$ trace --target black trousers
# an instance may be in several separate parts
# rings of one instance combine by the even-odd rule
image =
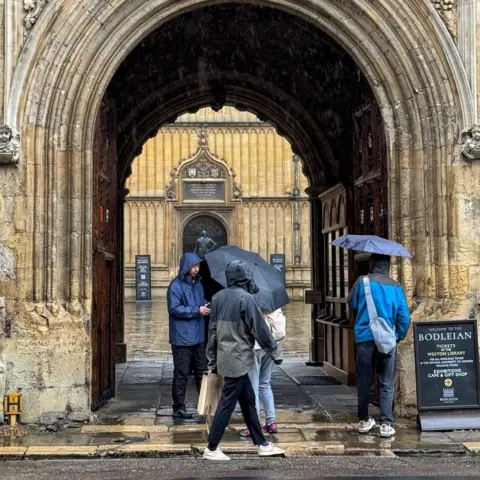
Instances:
[[[174,368],[174,376],[172,386],[173,409],[176,410],[185,407],[186,388],[191,367],[193,368],[196,383],[197,391],[200,392],[202,377],[207,368],[207,363],[205,347],[202,343],[197,345],[185,346],[172,345],[172,349]]]
[[[238,401],[240,405],[244,419],[251,436],[252,440],[255,445],[267,445],[268,443],[264,437],[258,416],[255,403],[255,395],[248,374],[238,378],[224,377],[224,386],[221,398],[211,425],[208,441],[209,448],[215,449],[220,442],[229,423],[232,414]]]

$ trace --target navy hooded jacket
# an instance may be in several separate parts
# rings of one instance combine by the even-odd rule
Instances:
[[[169,316],[169,343],[173,345],[184,346],[203,344],[205,340],[205,322],[204,318],[200,313],[200,307],[205,305],[204,291],[198,275],[194,278],[188,274],[189,270],[196,264],[201,262],[202,260],[199,256],[193,253],[186,253],[182,258],[180,262],[180,267],[178,276],[171,282],[167,291],[167,300]]]

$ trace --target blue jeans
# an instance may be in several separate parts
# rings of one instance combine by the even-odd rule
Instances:
[[[276,416],[273,393],[271,387],[271,377],[273,369],[275,365],[273,360],[264,350],[260,349],[255,351],[255,363],[249,375],[255,395],[256,406],[259,419],[260,417],[260,402],[265,410],[266,422],[267,426],[276,421]]]
[[[375,355],[377,359],[376,366],[376,371],[379,388],[380,398],[380,424],[393,425],[393,407],[394,385],[396,370],[397,348],[388,354],[383,354],[378,351],[373,341],[369,341],[356,344],[357,350],[357,381],[358,403],[358,417],[360,421],[367,421],[369,418],[369,407]]]

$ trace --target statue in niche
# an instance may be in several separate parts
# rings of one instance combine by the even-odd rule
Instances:
[[[470,128],[462,132],[461,144],[463,145],[462,150],[462,154],[466,159],[471,160],[476,160],[480,159],[480,125],[475,125]]]
[[[206,231],[203,230],[200,237],[196,240],[195,245],[194,253],[196,253],[200,258],[204,259],[206,254],[214,250],[218,245],[209,237],[207,235]]]
[[[20,138],[19,134],[13,131],[8,125],[0,124],[0,164],[17,164],[20,159]]]

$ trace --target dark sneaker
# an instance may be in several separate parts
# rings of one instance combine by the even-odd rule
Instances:
[[[278,433],[278,430],[276,422],[272,422],[272,423],[263,426],[263,432],[270,435]]]
[[[194,418],[192,414],[187,412],[185,408],[184,407],[182,408],[173,410],[172,417],[177,418],[190,419]]]
[[[240,430],[239,433],[241,437],[250,437],[250,433],[248,429],[249,428],[247,428]]]

